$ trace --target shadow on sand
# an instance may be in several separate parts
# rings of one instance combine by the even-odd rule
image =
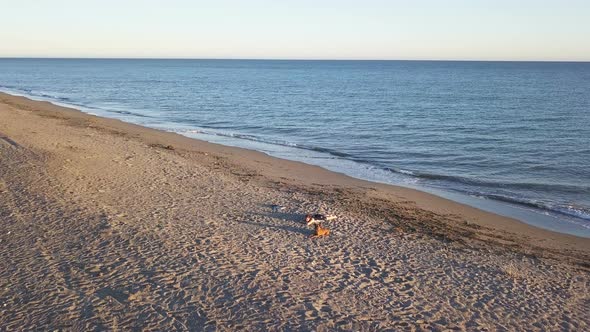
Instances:
[[[261,227],[279,230],[283,230],[296,233],[307,235],[311,235],[311,230],[306,228],[306,224],[304,223],[305,215],[301,214],[275,212],[269,213],[252,213],[252,215],[258,216],[269,217],[275,219],[279,219],[285,221],[294,222],[300,224],[300,226],[282,225],[278,225],[267,223],[256,222],[251,220],[243,221],[241,222],[246,224],[255,225]]]

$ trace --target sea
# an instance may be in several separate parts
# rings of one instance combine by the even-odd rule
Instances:
[[[532,62],[422,61],[208,60],[180,59],[18,59],[2,58],[0,62],[0,91],[77,108],[85,112],[169,131],[212,142],[262,151],[270,155],[316,165],[362,179],[418,189],[558,232],[590,237],[590,63]]]

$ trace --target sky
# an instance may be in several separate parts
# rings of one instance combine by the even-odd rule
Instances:
[[[278,59],[394,59],[417,60],[487,60],[590,61],[590,0],[406,0],[219,0],[213,1],[179,0],[0,0],[0,57],[82,57]]]

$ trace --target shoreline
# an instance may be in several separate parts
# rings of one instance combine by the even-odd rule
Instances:
[[[60,101],[50,96],[43,95],[37,96],[8,89],[0,92],[37,101],[44,101],[67,108],[72,108],[87,114],[123,121],[158,130],[176,133],[194,139],[222,145],[235,147],[262,152],[276,158],[300,162],[324,168],[330,171],[343,174],[361,180],[411,189],[427,193],[481,210],[519,221],[546,230],[590,239],[590,229],[587,224],[588,220],[585,216],[578,215],[579,211],[563,211],[550,206],[537,205],[527,200],[522,201],[508,196],[498,196],[488,193],[473,194],[458,189],[452,186],[442,187],[426,183],[412,184],[416,179],[409,175],[389,174],[387,170],[378,167],[371,172],[367,172],[362,163],[358,163],[352,160],[344,159],[337,164],[324,161],[325,155],[308,155],[308,152],[322,154],[316,150],[271,143],[264,141],[236,138],[231,134],[201,131],[206,129],[186,130],[184,126],[177,127],[173,125],[153,124],[149,125],[143,124],[136,118],[121,117],[114,114],[109,114],[109,110]],[[112,111],[118,114],[127,111]],[[301,153],[296,151],[306,151]]]
[[[2,224],[0,263],[11,268],[0,272],[0,299],[6,304],[0,316],[0,326],[57,327],[148,327],[159,329],[216,327],[224,329],[254,328],[323,330],[336,329],[360,330],[413,327],[425,329],[532,329],[539,326],[583,330],[590,325],[584,309],[590,272],[590,239],[552,232],[416,190],[360,180],[315,166],[276,158],[260,152],[210,143],[113,119],[97,117],[69,108],[0,93],[0,220]],[[334,213],[340,218],[328,226],[334,233],[322,240],[308,240],[311,231],[300,220],[309,212]]]
[[[26,95],[6,93],[0,90],[0,94],[22,98],[34,102],[46,102],[56,106],[66,108],[92,116],[119,121],[141,127],[179,135],[191,139],[216,145],[258,152],[270,157],[321,168],[327,171],[339,174],[345,177],[376,184],[391,186],[397,190],[401,188],[434,196],[464,206],[529,225],[535,228],[566,235],[590,239],[590,231],[581,226],[566,220],[572,216],[562,215],[540,209],[529,209],[514,203],[502,202],[492,199],[481,199],[469,196],[465,193],[425,186],[404,185],[403,183],[394,183],[350,175],[335,169],[330,169],[318,164],[314,164],[312,159],[303,161],[294,160],[260,151],[254,147],[250,147],[246,144],[232,144],[235,142],[216,141],[214,137],[200,137],[211,135],[203,134],[187,135],[162,129],[155,128],[142,125],[81,110],[83,106],[72,105],[56,102],[47,98],[35,99]],[[261,144],[267,143],[257,142]]]
[[[368,172],[364,165],[351,160],[345,159],[336,164],[324,161],[325,156],[315,150],[254,140],[235,138],[230,134],[200,132],[205,129],[188,130],[181,126],[176,128],[172,125],[143,124],[137,119],[117,116],[119,111],[109,115],[109,110],[60,101],[50,96],[40,95],[41,96],[30,95],[25,92],[12,91],[8,89],[0,92],[37,101],[44,101],[67,108],[72,108],[87,114],[123,121],[158,130],[176,133],[194,139],[222,145],[258,151],[276,158],[300,162],[321,167],[333,172],[339,173],[362,180],[411,189],[427,193],[478,209],[505,217],[515,219],[535,227],[559,233],[568,234],[580,237],[590,238],[590,229],[587,224],[589,220],[570,211],[562,211],[547,207],[516,201],[512,198],[488,196],[484,193],[476,195],[449,187],[444,188],[427,184],[412,184],[413,178],[405,178],[399,174],[393,176],[381,168]]]
[[[119,120],[86,113],[78,109],[57,105],[49,101],[37,101],[24,96],[15,96],[0,91],[0,101],[5,102],[6,98],[12,102],[29,107],[38,107],[37,102],[41,104],[47,111],[54,112],[66,111],[75,118],[91,117],[117,129],[127,130],[147,136],[152,134],[160,139],[168,139],[189,149],[198,149],[212,153],[220,153],[235,156],[238,162],[251,167],[257,167],[262,163],[275,164],[280,167],[281,171],[277,172],[270,168],[264,168],[265,175],[278,179],[289,180],[309,186],[323,185],[357,187],[383,190],[388,195],[412,201],[420,208],[435,213],[454,215],[459,215],[467,220],[480,226],[496,228],[498,230],[526,234],[533,234],[539,238],[555,239],[560,237],[559,241],[579,243],[578,239],[585,240],[590,250],[590,238],[578,236],[546,229],[512,218],[487,211],[418,189],[356,178],[345,174],[302,162],[275,157],[262,152],[245,148],[219,144],[189,137],[176,133],[143,126]]]
[[[276,158],[290,160],[321,167],[327,170],[365,181],[406,188],[423,192],[488,212],[517,220],[533,226],[547,230],[586,238],[590,238],[590,229],[585,226],[587,219],[561,212],[507,200],[476,196],[450,188],[433,187],[426,184],[422,185],[415,185],[405,182],[409,179],[400,179],[396,181],[381,174],[384,170],[378,168],[379,174],[369,174],[361,175],[363,171],[356,168],[363,166],[352,160],[341,160],[347,163],[344,167],[340,162],[339,166],[323,163],[314,157],[300,157],[293,155],[291,150],[285,150],[284,145],[277,149],[271,144],[264,142],[229,138],[228,136],[202,133],[180,132],[181,135],[196,139],[218,144],[262,152]],[[174,131],[155,127],[157,129],[173,132]],[[313,150],[302,149],[307,152],[317,152]],[[297,151],[301,148],[291,148]]]

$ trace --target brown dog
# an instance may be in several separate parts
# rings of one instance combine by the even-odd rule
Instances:
[[[321,224],[315,224],[315,233],[309,237],[312,238],[317,238],[325,236],[327,236],[330,234],[330,230],[327,228],[322,227]]]
[[[336,216],[332,215],[328,215],[328,216],[320,214],[307,214],[305,220],[307,226],[314,225],[314,230],[315,230],[314,234],[309,237],[312,238],[317,238],[330,235],[330,230],[322,226],[321,223],[323,221],[330,221],[336,219]]]

